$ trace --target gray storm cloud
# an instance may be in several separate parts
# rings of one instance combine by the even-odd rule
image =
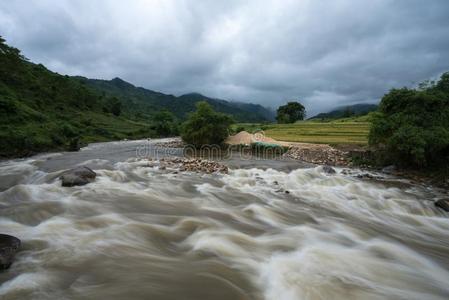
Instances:
[[[266,1],[99,1],[17,1],[0,2],[0,33],[9,43],[21,49],[27,57],[63,74],[109,79],[118,76],[137,85],[167,93],[180,94],[194,91],[218,98],[254,102],[273,107],[292,99],[298,99],[304,103],[310,115],[341,105],[363,102],[377,102],[384,93],[393,87],[410,86],[449,70],[449,1],[390,0]]]

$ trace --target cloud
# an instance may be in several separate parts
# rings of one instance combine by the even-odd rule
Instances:
[[[298,99],[306,105],[309,115],[341,105],[360,102],[376,102],[392,87],[409,86],[449,70],[449,2],[445,0],[424,1],[414,0],[384,0],[362,1],[354,0],[298,1],[172,1],[168,0],[140,1],[31,1],[18,0],[0,2],[0,33],[11,44],[21,49],[32,61],[42,63],[58,73],[108,79],[118,76],[137,85],[167,93],[180,94],[194,91],[218,98],[255,102],[274,107],[293,99]]]

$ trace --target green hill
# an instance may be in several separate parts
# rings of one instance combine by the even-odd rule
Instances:
[[[126,113],[116,117],[112,112],[115,101],[92,90],[76,79],[47,70],[43,65],[31,63],[21,55],[19,50],[9,46],[0,37],[0,140],[0,157],[13,157],[29,155],[37,152],[68,149],[77,147],[78,142],[83,143],[141,137],[152,135],[147,123],[131,121]]]
[[[0,36],[0,140],[0,157],[16,157],[30,155],[37,152],[76,149],[78,145],[92,142],[151,137],[156,136],[152,122],[152,116],[163,109],[171,110],[181,121],[189,111],[193,111],[196,102],[202,100],[209,102],[216,110],[230,114],[240,121],[264,121],[268,119],[269,111],[259,105],[247,104],[237,104],[222,100],[213,99],[197,94],[189,94],[177,97],[156,92],[137,87],[118,78],[109,81],[88,79],[81,77],[64,76],[49,70],[40,64],[34,64],[21,55],[19,50],[6,44]]]
[[[327,113],[321,113],[313,117],[309,118],[309,120],[316,119],[335,119],[346,118],[356,116],[362,116],[367,114],[378,109],[378,105],[374,104],[355,104],[353,105],[345,106],[337,108]]]
[[[157,92],[140,87],[137,87],[119,78],[115,78],[111,80],[88,79],[81,77],[76,77],[83,83],[106,96],[119,98],[124,106],[125,110],[137,119],[148,117],[159,111],[165,109],[173,113],[178,119],[182,120],[186,118],[189,113],[194,111],[196,103],[200,101],[206,101],[217,111],[232,115],[238,122],[261,122],[274,120],[274,112],[260,105],[248,103],[232,102],[224,100],[211,98],[197,93],[190,93],[178,97]]]

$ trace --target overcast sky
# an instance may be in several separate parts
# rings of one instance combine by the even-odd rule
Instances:
[[[258,103],[268,106],[275,107],[289,100],[300,100],[306,107],[309,115],[341,105],[363,102],[377,102],[391,87],[410,86],[449,70],[449,0],[350,0],[198,1],[178,0],[142,1],[44,0],[0,1],[0,33],[9,44],[19,48],[33,62],[42,63],[52,70],[65,74],[107,79],[119,77],[139,86],[176,95],[195,91],[212,97]]]

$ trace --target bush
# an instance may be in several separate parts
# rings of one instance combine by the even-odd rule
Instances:
[[[181,136],[184,141],[197,147],[204,145],[209,145],[220,144],[228,137],[231,124],[234,122],[232,118],[226,114],[215,112],[207,102],[202,101],[197,103],[196,106],[197,110],[189,115],[188,119],[182,126]]]
[[[72,138],[78,135],[78,133],[76,129],[72,126],[70,124],[64,123],[66,124],[62,124],[61,129],[62,135],[68,138]]]
[[[240,132],[245,131],[245,127],[243,126],[239,126],[235,128],[234,133],[236,133],[236,134]]]
[[[441,77],[440,83],[421,90],[417,90],[404,88],[400,89],[394,89],[384,96],[379,107],[379,112],[372,115],[372,125],[369,136],[369,143],[385,153],[381,153],[386,159],[385,163],[392,163],[405,166],[428,166],[440,164],[446,164],[449,160],[449,93],[446,84],[448,72]]]
[[[154,115],[153,120],[153,129],[156,133],[157,136],[161,137],[174,136],[178,134],[179,134],[178,125],[176,122],[175,116],[170,112],[166,110],[162,110]]]

